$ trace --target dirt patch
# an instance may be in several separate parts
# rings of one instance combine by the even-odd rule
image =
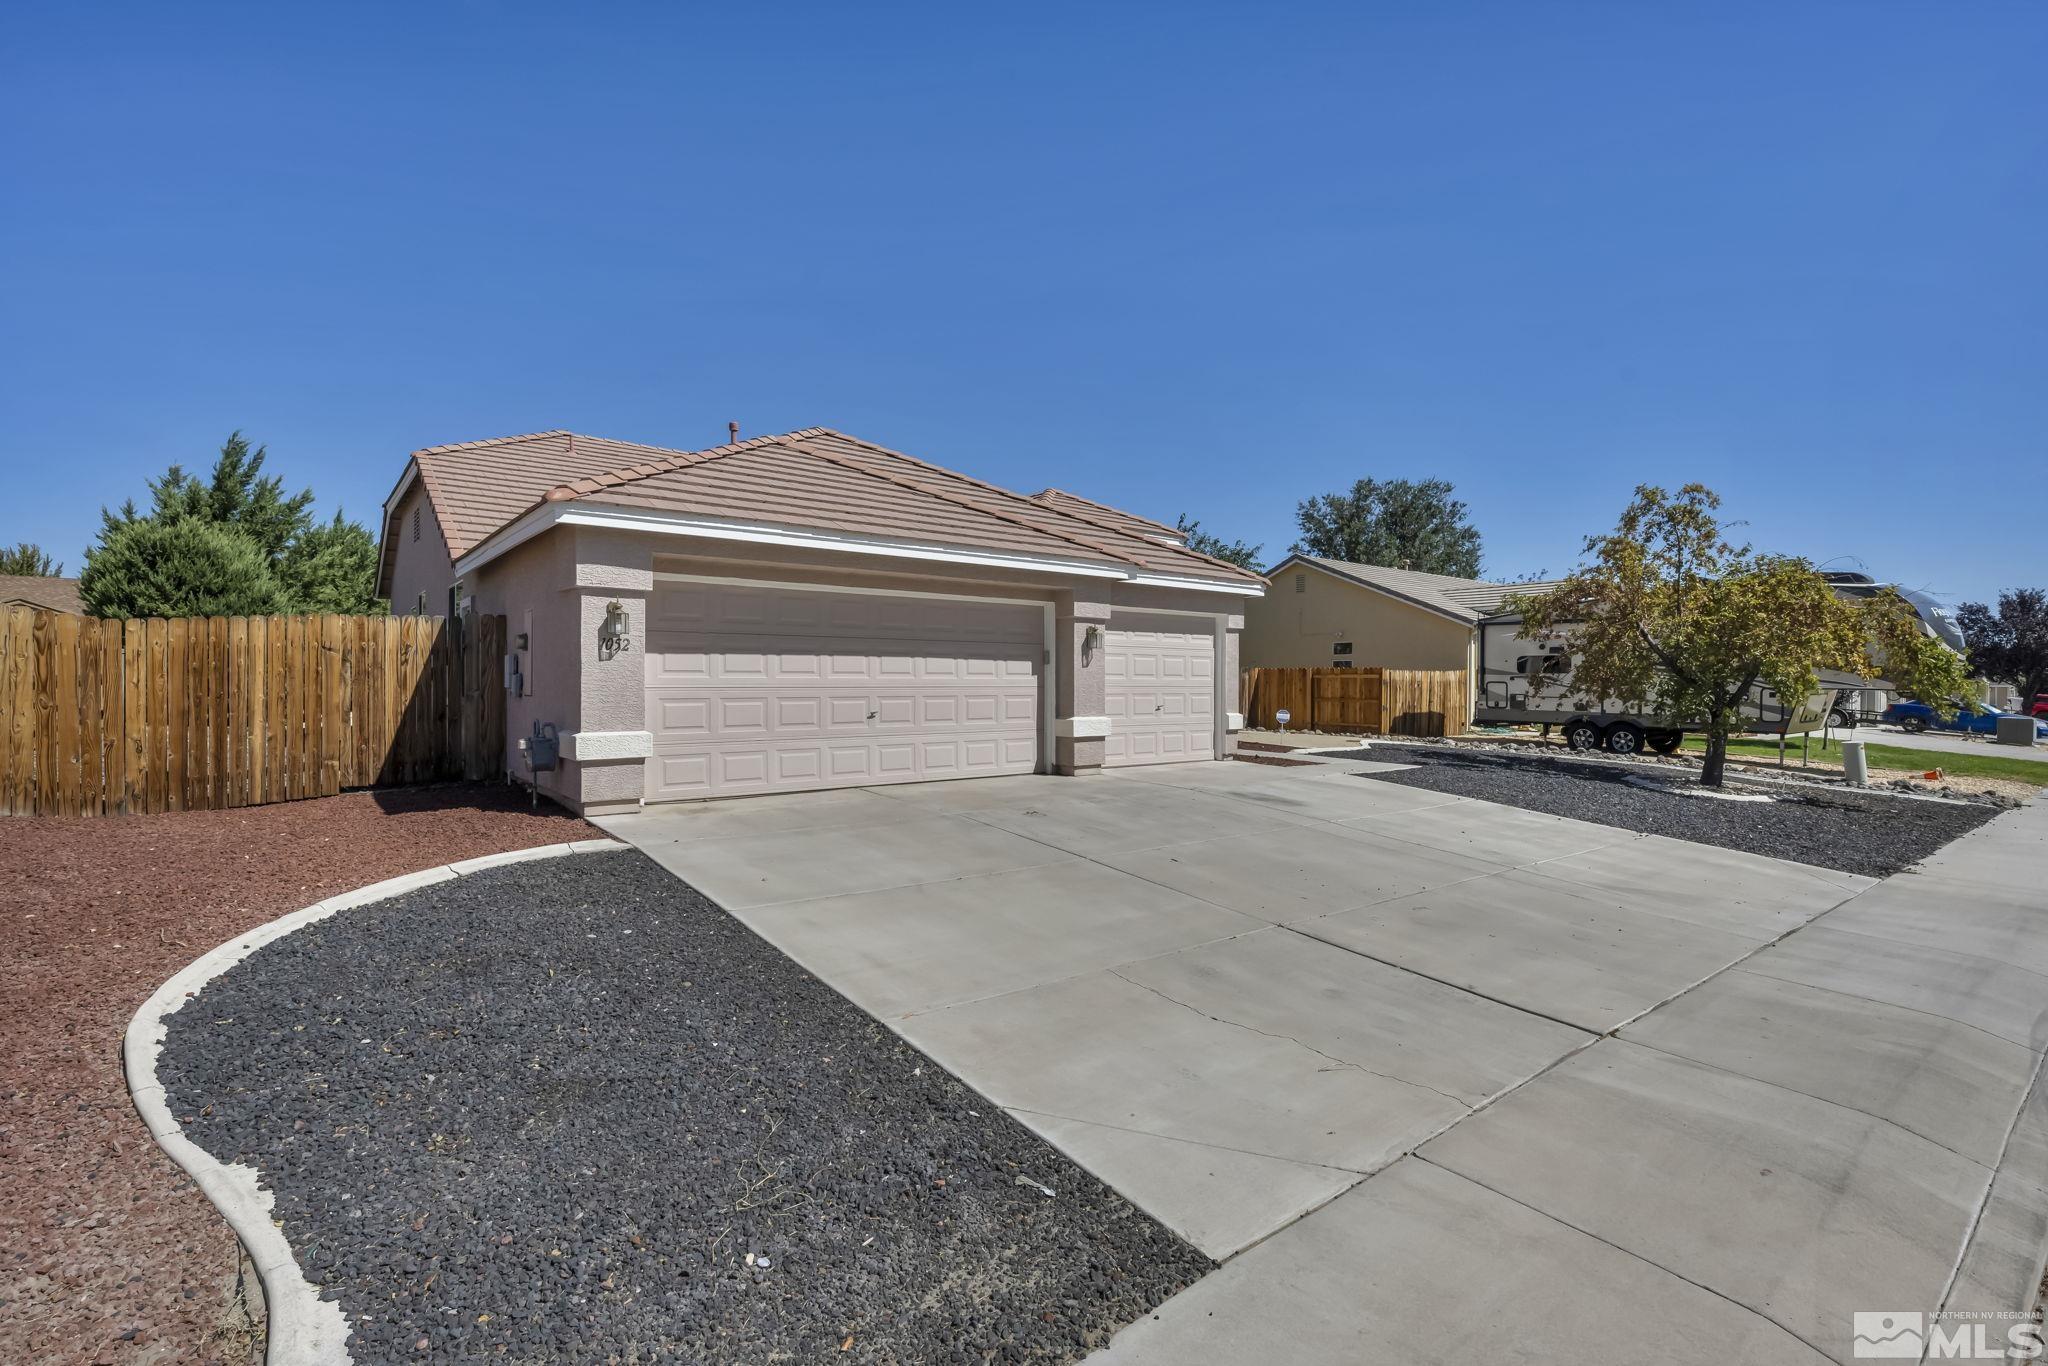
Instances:
[[[505,850],[598,836],[596,830],[557,809],[529,813],[523,794],[498,786],[455,785],[338,797],[241,810],[90,819],[0,820],[0,875],[8,891],[0,911],[0,959],[14,978],[0,998],[0,1091],[6,1102],[0,1138],[0,1361],[56,1366],[155,1366],[159,1363],[246,1362],[256,1348],[237,1324],[237,1244],[209,1202],[154,1143],[131,1105],[122,1071],[119,1042],[131,1015],[158,985],[201,953],[272,918],[345,890],[432,865]]]
[[[1263,753],[1246,753],[1240,752],[1230,756],[1237,761],[1275,766],[1314,766],[1315,761],[1282,757],[1276,755]]]

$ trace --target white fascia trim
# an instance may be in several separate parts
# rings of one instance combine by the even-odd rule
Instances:
[[[1197,617],[1207,620],[1220,616],[1213,605],[1203,609],[1167,608],[1122,604],[1112,606],[1112,627],[1116,615],[1131,616],[1176,616]]]
[[[588,526],[851,553],[1116,580],[1129,579],[1127,572],[1096,563],[897,541],[857,534],[752,523],[690,515],[590,507],[567,500],[532,510],[457,562],[456,571],[463,575],[555,525]]]
[[[416,459],[409,458],[396,486],[384,502],[383,507],[387,521],[392,510],[398,502],[402,500],[418,477],[418,463]]]
[[[892,540],[860,534],[753,523],[690,515],[594,507],[566,501],[535,508],[456,561],[456,574],[464,575],[556,525],[579,525],[842,552],[1122,581],[1135,585],[1253,597],[1264,596],[1264,586],[1131,572],[1092,562]]]
[[[575,732],[561,737],[561,752],[564,757],[584,762],[651,758],[653,751],[653,736],[650,731]]]
[[[657,570],[652,577],[658,582],[684,582],[855,595],[970,601],[1042,607],[1049,606],[1046,598],[1024,598],[813,582],[796,580],[693,574]]]
[[[1180,590],[1220,593],[1242,597],[1264,597],[1265,586],[1192,578],[1142,574],[1131,577],[1129,581],[1135,586],[1168,588]],[[1151,609],[1132,607],[1128,610],[1142,611]]]
[[[1057,737],[1065,738],[1099,738],[1108,736],[1111,732],[1111,718],[1104,716],[1058,718],[1055,723]]]

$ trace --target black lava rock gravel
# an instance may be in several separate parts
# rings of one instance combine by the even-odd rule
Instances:
[[[1409,770],[1372,774],[1370,780],[1389,782],[1524,808],[1644,833],[1651,833],[1880,878],[1911,866],[1999,813],[1995,807],[1817,790],[1793,793],[1758,787],[1735,790],[1770,791],[1780,799],[1767,803],[1732,802],[1654,790],[1627,781],[1627,774],[1614,765],[1439,746],[1398,746],[1375,743],[1358,757],[1419,765]]]
[[[339,914],[258,951],[173,1015],[158,1072],[186,1134],[218,1157],[258,1167],[307,1276],[348,1313],[356,1362],[1055,1362],[1075,1360],[1210,1268],[1208,1260],[642,854],[618,851],[512,865]]]

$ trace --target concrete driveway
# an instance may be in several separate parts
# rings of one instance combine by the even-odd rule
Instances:
[[[599,822],[667,866],[1226,1266],[1117,1339],[1113,1361],[1238,1362],[1284,1344],[1294,1362],[1465,1360],[1489,1344],[1510,1359],[1807,1361],[1848,1357],[1851,1310],[1938,1307],[1971,1246],[1981,1294],[2016,1300],[2048,1232],[2048,1108],[2035,1104],[2041,1160],[1983,1212],[2039,1064],[2048,954],[2024,940],[2038,902],[1989,916],[1980,932],[2019,956],[2001,970],[1941,942],[1949,933],[1869,879],[1370,781],[1372,765],[1339,762],[1308,768],[1186,764],[1079,781],[1037,776],[768,798],[658,810]]]

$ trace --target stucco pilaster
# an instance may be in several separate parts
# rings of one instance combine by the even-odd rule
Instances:
[[[1111,613],[1110,603],[1078,591],[1060,592],[1055,602],[1055,638],[1057,655],[1055,701],[1056,731],[1070,729],[1057,723],[1103,717],[1106,703],[1106,631]],[[1061,774],[1075,776],[1100,771],[1106,744],[1100,735],[1055,734],[1054,768]]]

